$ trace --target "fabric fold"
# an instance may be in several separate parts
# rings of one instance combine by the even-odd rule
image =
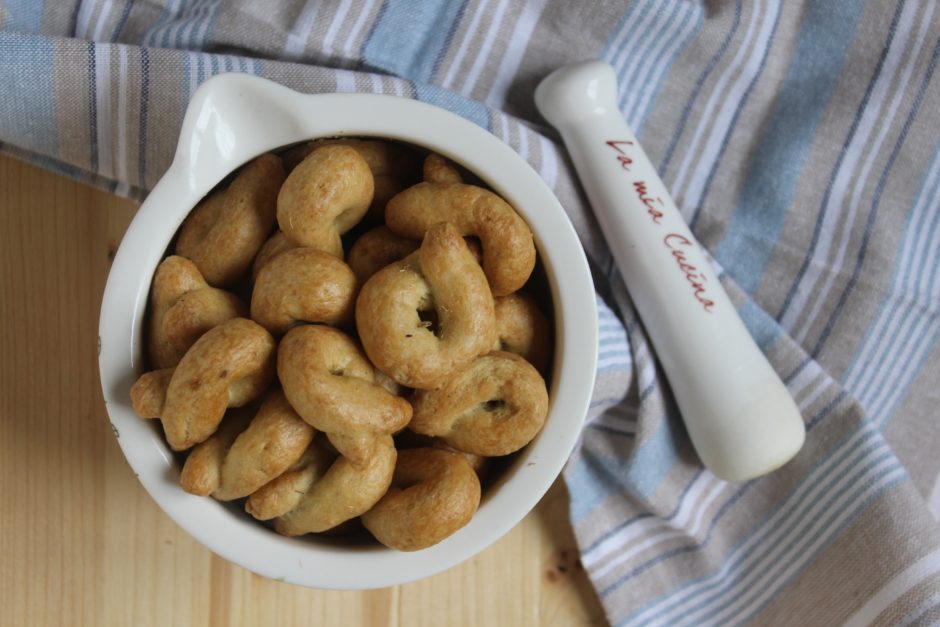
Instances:
[[[389,0],[255,2],[91,0],[57,2],[0,0],[0,151],[118,194],[142,200],[172,160],[185,106],[202,81],[221,72],[249,72],[306,93],[375,92],[417,99],[458,113],[503,139],[538,171],[565,207],[591,260],[598,297],[599,361],[593,401],[579,446],[564,471],[581,558],[612,624],[888,624],[940,620],[940,530],[940,467],[935,382],[940,371],[940,141],[940,92],[934,72],[940,53],[940,13],[931,1],[782,0],[641,0],[583,5],[554,0],[407,3]],[[701,242],[720,262],[720,277],[748,328],[797,401],[808,430],[805,448],[792,462],[767,477],[735,486],[701,468],[651,345],[557,136],[536,114],[530,96],[539,79],[564,63],[593,57],[611,62],[621,82],[620,105]]]

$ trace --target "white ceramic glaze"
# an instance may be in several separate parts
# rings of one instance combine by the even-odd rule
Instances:
[[[562,135],[614,257],[661,362],[694,445],[704,464],[718,477],[740,482],[769,472],[790,460],[801,448],[805,435],[804,424],[794,401],[746,329],[658,175],[617,106],[616,76],[611,65],[598,61],[588,61],[561,68],[542,81],[536,92],[536,103],[541,113]]]
[[[530,511],[559,474],[578,437],[591,396],[597,357],[596,310],[591,276],[578,238],[558,201],[533,169],[509,147],[476,125],[436,107],[403,98],[363,94],[304,95],[252,75],[230,74],[212,78],[198,89],[186,113],[174,162],[136,214],[117,252],[103,298],[100,322],[100,374],[106,406],[123,452],[145,488],[164,511],[197,540],[222,557],[267,577],[307,586],[340,589],[365,589],[404,583],[442,571],[478,553],[506,533]],[[436,546],[409,554],[376,546],[353,547],[309,537],[284,538],[266,529],[233,506],[187,494],[178,487],[178,467],[154,423],[136,418],[129,404],[129,388],[141,371],[142,322],[152,275],[177,228],[190,209],[226,175],[258,154],[306,139],[333,136],[378,136],[427,147],[466,166],[517,208],[532,228],[549,281],[556,323],[556,347],[549,416],[543,431],[515,460],[498,484],[488,491],[477,514],[467,526]],[[155,538],[138,538],[139,542],[155,542]]]

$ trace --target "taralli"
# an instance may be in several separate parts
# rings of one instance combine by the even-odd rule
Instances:
[[[305,490],[296,481],[291,488],[302,493],[294,506],[274,520],[275,530],[284,535],[293,536],[327,531],[368,511],[387,491],[392,480],[397,454],[390,435],[373,438],[365,463],[355,464],[346,457],[339,457],[319,479],[311,479]],[[300,476],[301,481],[306,484],[306,476]]]
[[[228,411],[217,429],[209,438],[193,447],[187,456],[180,474],[179,483],[183,490],[198,496],[209,496],[218,489],[221,483],[221,471],[227,453],[237,437],[251,424],[252,415],[247,407],[238,407]]]
[[[552,353],[550,333],[551,326],[532,297],[521,292],[495,299],[495,310],[498,339],[494,349],[508,351],[521,356],[534,365],[537,370],[544,375],[547,373]]]
[[[165,394],[165,401],[159,411],[167,441],[174,450],[184,450],[206,439],[214,433],[228,407],[239,407],[260,396],[266,389],[273,377],[276,343],[269,333],[255,322],[242,318],[235,318],[215,327],[202,336],[184,356],[170,377]],[[134,409],[144,418],[155,417],[146,410],[156,409],[156,403],[151,401],[160,397],[160,392],[148,388],[165,381],[165,374],[158,370],[160,374],[141,377],[132,390],[132,399],[150,399],[150,403],[134,403]]]
[[[293,328],[283,339],[278,351],[278,374],[288,400],[305,421],[324,433],[340,455],[321,479],[312,483],[297,506],[275,520],[277,532],[290,535],[324,531],[365,512],[385,493],[391,480],[396,454],[391,434],[403,428],[411,418],[411,406],[407,401],[390,393],[375,383],[372,367],[353,340],[338,330],[317,325]]]
[[[285,472],[251,494],[246,501],[245,508],[248,513],[258,520],[270,520],[283,515],[296,508],[313,483],[320,480],[337,458],[335,451],[324,445],[325,439],[321,437],[315,439],[297,462]]]
[[[363,525],[384,545],[403,551],[413,551],[429,547],[448,537],[468,523],[479,506],[481,494],[480,483],[476,474],[464,458],[456,454],[433,448],[418,448],[399,451],[391,486],[385,496],[371,509],[362,516]]]
[[[490,348],[495,341],[495,321],[493,299],[482,271],[463,240],[451,224],[441,223],[429,229],[419,250],[403,260],[387,267],[370,278],[362,288],[356,304],[356,320],[361,342],[370,359],[378,368],[403,385],[423,389],[434,389],[450,374]],[[421,312],[436,312],[437,328],[421,319]]]
[[[251,317],[275,335],[280,335],[299,322],[320,322],[332,325],[351,325],[353,316],[355,299],[358,292],[358,282],[352,270],[342,261],[331,255],[313,248],[302,247],[291,249],[277,256],[261,269],[254,286],[251,303]]]
[[[311,153],[318,148],[329,145],[346,146],[355,149],[366,162],[373,176],[374,184],[373,200],[368,212],[369,216],[381,220],[387,201],[409,184],[416,182],[417,164],[414,153],[401,145],[379,140],[345,139],[325,139],[311,142],[289,149],[282,157],[289,172]]]
[[[376,384],[390,392],[392,395],[401,396],[405,394],[406,388],[378,369],[374,369],[374,380]]]
[[[456,168],[449,164],[445,158],[436,153],[431,153],[426,158],[423,165],[423,178],[425,182],[434,183],[463,183],[462,177]]]
[[[307,142],[295,145],[279,153],[286,171],[288,175],[318,146],[318,141],[309,141]]]
[[[313,440],[316,430],[301,419],[293,409],[280,389],[269,392],[257,413],[246,426],[243,420],[231,420],[227,416],[219,429],[209,439],[193,448],[186,460],[180,478],[180,485],[188,492],[203,496],[211,495],[218,500],[230,500],[248,496],[286,471],[298,461]]]
[[[420,241],[396,235],[385,227],[381,226],[366,232],[352,245],[348,254],[347,263],[356,275],[358,280],[363,283],[374,274],[385,267],[408,256],[420,246]],[[464,238],[467,245],[478,264],[482,262],[482,252],[479,242],[474,238]]]
[[[413,153],[402,145],[387,141],[370,139],[342,138],[316,140],[290,148],[282,154],[285,168],[290,172],[314,151],[324,146],[346,146],[354,149],[364,158],[375,178],[390,176],[403,180],[413,177],[416,165]]]
[[[436,183],[422,182],[405,190],[388,201],[386,209],[386,227],[403,237],[420,238],[435,224],[444,221],[452,223],[461,235],[471,235],[480,238],[483,250],[483,268],[494,296],[502,296],[517,291],[526,283],[534,267],[536,256],[532,233],[528,226],[512,207],[497,195],[477,186],[460,183]]]
[[[143,418],[154,419],[159,418],[166,402],[166,394],[176,366],[147,372],[140,376],[132,386],[130,392],[132,407],[137,415]]]
[[[169,256],[161,263],[154,276],[150,299],[151,311],[148,346],[150,362],[155,368],[166,368],[176,365],[185,353],[200,336],[210,329],[227,320],[247,315],[247,308],[235,295],[208,285],[193,262],[180,256]]]
[[[292,329],[282,340],[278,349],[277,372],[288,400],[302,418],[318,430],[324,432],[338,452],[358,464],[367,462],[373,440],[379,436],[391,434],[406,426],[411,417],[412,407],[406,400],[392,394],[375,382],[373,367],[354,340],[337,329],[319,325],[307,325]]]
[[[193,261],[210,285],[228,286],[238,281],[250,267],[256,254],[270,233],[274,223],[277,197],[285,176],[280,158],[266,153],[244,166],[225,190],[212,193],[193,210],[180,229],[175,253]]]
[[[243,499],[246,513],[283,535],[371,533],[378,542],[398,551],[417,551],[439,543],[467,525],[481,504],[481,480],[510,466],[493,459],[516,452],[536,436],[546,420],[549,400],[545,382],[552,354],[551,324],[531,296],[517,291],[528,283],[537,259],[531,230],[517,212],[497,194],[467,182],[479,180],[443,155],[387,140],[335,138],[314,140],[251,160],[199,203],[178,230],[175,254],[164,259],[154,274],[147,320],[147,359],[153,370],[142,374],[129,390],[134,411],[143,418],[160,418],[165,439],[173,451],[188,451],[178,479],[183,491],[224,501]]]
[[[359,281],[363,283],[375,273],[394,262],[402,259],[416,250],[420,244],[418,240],[402,237],[393,233],[383,225],[368,231],[358,238],[349,250],[347,262]]]
[[[439,389],[417,392],[413,400],[414,415],[408,427],[418,433],[440,437],[448,444],[459,450],[483,456],[503,456],[519,450],[536,436],[544,424],[548,409],[548,395],[544,381],[532,365],[517,355],[506,352],[494,352],[475,359],[466,369],[448,379]]]
[[[256,280],[261,269],[277,256],[286,251],[297,247],[297,245],[288,239],[282,231],[278,230],[263,244],[256,257],[252,265],[252,281]]]
[[[475,472],[481,482],[486,478],[491,467],[490,458],[460,451],[449,445],[443,439],[416,433],[409,429],[405,429],[395,436],[396,447],[400,450],[419,448],[434,448],[459,455],[464,458]]]
[[[341,236],[359,222],[371,204],[374,190],[373,178],[367,163],[356,150],[349,147],[336,145],[317,148],[292,171],[283,184],[277,198],[277,220],[282,232],[296,244],[321,250],[339,258],[344,258]]]

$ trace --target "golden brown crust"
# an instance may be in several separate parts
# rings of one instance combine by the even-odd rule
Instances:
[[[156,368],[164,368],[176,365],[185,353],[203,333],[229,319],[247,315],[247,307],[235,295],[208,285],[193,262],[180,256],[169,256],[159,265],[154,276],[150,299],[151,311],[148,339],[148,351],[151,364]]]
[[[495,299],[496,323],[498,338],[493,350],[507,351],[521,356],[535,366],[544,377],[547,373],[552,354],[551,326],[533,298],[526,294],[516,293]]]
[[[355,149],[366,162],[373,176],[374,184],[373,199],[366,217],[376,222],[383,221],[384,209],[388,200],[417,178],[419,166],[415,153],[401,144],[380,140],[346,139],[322,139],[294,147],[283,153],[282,157],[289,172],[317,148],[330,145],[346,146]]]
[[[411,416],[411,405],[374,382],[374,369],[354,341],[338,330],[320,325],[307,325],[290,330],[282,341],[278,351],[278,374],[288,399],[303,419],[325,434],[340,455],[320,479],[314,470],[302,470],[264,490],[248,507],[251,514],[264,517],[276,511],[275,530],[286,535],[298,535],[310,532],[323,532],[365,512],[386,492],[394,469],[396,453],[390,434],[404,427]],[[303,495],[298,499],[285,494],[287,487]]]
[[[175,253],[193,261],[210,285],[230,286],[242,277],[251,265],[256,254],[270,233],[274,223],[277,195],[285,176],[280,159],[273,154],[265,154],[244,165],[227,189],[213,193],[198,204],[180,228]]]
[[[375,382],[373,368],[355,341],[337,329],[319,325],[307,325],[292,329],[283,339],[278,350],[277,366],[278,374],[288,400],[302,418],[317,429],[324,432],[339,452],[357,463],[365,462],[375,437],[393,433],[405,426],[411,418],[411,406],[406,400],[392,394]]]
[[[336,139],[314,142],[318,144],[343,145],[355,149],[367,162],[373,175],[374,185],[373,199],[366,217],[373,222],[383,222],[385,207],[389,199],[401,191],[409,183],[413,181],[418,168],[414,153],[400,144],[381,140]]]
[[[271,520],[288,512],[295,508],[303,496],[317,478],[316,467],[311,465],[295,470],[290,470],[282,474],[249,496],[245,504],[245,511],[258,520]]]
[[[375,274],[362,288],[356,304],[357,329],[366,352],[377,367],[404,386],[431,390],[451,373],[491,347],[495,339],[495,322],[492,297],[484,275],[462,239],[451,225],[442,223],[430,228],[419,251]],[[421,319],[419,311],[436,311],[438,323],[436,332]]]
[[[374,176],[392,176],[405,179],[411,176],[416,168],[415,157],[412,151],[397,143],[382,140],[347,138],[333,138],[331,139],[319,139],[295,146],[284,152],[282,156],[286,170],[290,172],[311,154],[315,150],[324,146],[343,146],[355,149],[366,162]]]
[[[415,551],[434,545],[448,537],[467,524],[479,506],[481,491],[480,484],[476,474],[464,458],[456,454],[433,448],[418,448],[400,451],[391,486],[385,496],[371,509],[362,516],[363,525],[384,545],[403,551]]]
[[[346,146],[331,145],[317,148],[292,171],[283,184],[277,197],[277,220],[281,230],[294,243],[324,251],[338,258],[343,258],[343,249],[340,236],[360,221],[372,202],[374,191],[373,177],[367,163],[356,150]]]
[[[252,267],[252,281],[254,282],[263,267],[276,257],[282,253],[297,247],[295,243],[291,242],[282,231],[277,230],[262,246],[255,258]]]
[[[393,379],[377,368],[374,371],[374,379],[375,383],[385,389],[392,394],[398,396],[405,396],[408,390],[399,384]]]
[[[207,439],[216,429],[227,407],[239,407],[260,396],[266,389],[274,374],[275,341],[263,327],[247,319],[235,318],[215,327],[202,336],[184,356],[170,379],[161,418],[168,443],[175,450],[184,450]]]
[[[166,395],[169,384],[175,370],[175,366],[144,373],[132,386],[130,392],[132,407],[137,415],[142,418],[155,419],[161,417],[166,400]]]
[[[218,500],[230,500],[248,496],[292,467],[307,449],[317,432],[297,415],[280,389],[274,389],[268,393],[258,412],[250,421],[230,422],[227,417],[213,436],[195,447],[185,463],[181,477],[181,484],[186,491],[204,496],[210,494]]]
[[[316,430],[303,421],[289,403],[281,390],[277,389],[269,393],[264,402],[246,430],[237,437],[229,450],[222,467],[220,485],[214,496],[221,500],[229,500],[249,495],[290,468],[299,460],[314,438]]]
[[[425,182],[436,183],[459,183],[463,182],[462,177],[457,169],[450,164],[444,157],[436,153],[430,153],[426,158],[423,165],[423,178]]]
[[[228,187],[210,194],[192,211],[178,234],[176,253],[162,262],[153,280],[148,339],[152,364],[163,367],[140,377],[130,391],[133,408],[143,417],[160,417],[170,448],[189,451],[179,479],[184,491],[226,501],[246,497],[245,510],[282,534],[337,533],[366,526],[381,543],[408,552],[436,544],[468,523],[480,503],[480,477],[496,457],[518,450],[539,432],[547,414],[548,399],[544,381],[526,359],[545,369],[551,356],[550,324],[531,298],[514,292],[529,279],[536,259],[532,233],[514,209],[492,192],[462,182],[465,171],[441,156],[383,140],[330,139],[295,146],[278,156],[263,155],[237,171]],[[365,232],[349,250],[349,266],[343,263],[343,235],[373,212],[380,221],[388,200],[387,225]],[[250,314],[235,296],[209,285],[236,285],[251,295]],[[331,327],[356,324],[362,343]],[[250,266],[252,283],[239,283]],[[282,387],[268,388],[276,373]],[[246,406],[267,391],[263,403]],[[402,191],[423,176],[424,182]]]
[[[405,237],[420,238],[436,223],[446,221],[452,223],[461,235],[472,235],[480,238],[483,250],[483,268],[494,296],[507,295],[521,288],[529,278],[534,267],[536,256],[532,234],[528,226],[510,205],[494,193],[477,186],[459,183],[438,183],[422,182],[405,190],[389,201],[386,208],[386,226],[394,232]]]
[[[498,456],[510,454],[520,449],[533,439],[542,428],[548,413],[548,395],[544,381],[532,365],[519,356],[505,352],[493,352],[475,359],[466,369],[451,377],[439,389],[417,392],[413,398],[414,414],[409,428],[418,433],[440,437],[451,446],[459,450],[483,456]]]
[[[294,509],[311,486],[323,476],[336,459],[336,453],[323,446],[324,438],[316,437],[299,460],[286,471],[251,494],[246,501],[245,508],[248,513],[258,520],[271,520]]]
[[[252,295],[251,308],[252,318],[275,335],[280,335],[299,322],[320,322],[332,325],[352,325],[355,298],[358,292],[358,282],[352,270],[345,263],[333,256],[313,248],[299,247],[284,252],[273,259],[259,271]]]
[[[397,456],[391,436],[386,435],[374,438],[364,463],[356,464],[346,457],[338,457],[319,481],[314,479],[294,508],[275,519],[275,530],[284,535],[292,536],[326,531],[366,512],[386,493],[391,482]]]
[[[449,445],[440,438],[416,433],[407,428],[395,435],[395,443],[399,451],[416,448],[434,448],[459,455],[464,458],[477,475],[481,483],[487,477],[492,466],[490,458],[460,451]]]
[[[417,240],[398,236],[385,227],[381,226],[368,231],[360,236],[350,249],[348,254],[347,263],[362,284],[378,271],[396,261],[403,259],[416,250],[421,243]]]
[[[227,412],[217,430],[208,439],[192,448],[187,456],[180,474],[180,485],[186,492],[199,496],[208,496],[217,490],[221,482],[221,472],[224,461],[230,446],[251,421],[251,415],[243,408],[236,408]]]

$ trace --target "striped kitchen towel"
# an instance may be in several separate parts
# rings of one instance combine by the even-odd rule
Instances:
[[[937,408],[940,400],[940,77],[934,76],[940,51],[940,7],[935,0],[636,0],[631,2],[358,0],[261,2],[208,0],[0,0],[0,151],[140,199],[169,165],[185,104],[201,81],[221,71],[258,74],[305,92],[372,91],[419,99],[453,110],[504,139],[536,168],[565,205],[592,261],[599,301],[600,357],[594,400],[581,442],[564,473],[571,492],[571,518],[586,567],[612,624],[920,624],[940,622],[940,421]],[[620,75],[620,104],[703,245],[709,250],[745,322],[794,395],[809,430],[805,448],[793,462],[768,477],[742,484],[725,484],[700,467],[649,343],[557,138],[533,110],[532,91],[540,79],[562,64],[588,58],[607,59]]]

